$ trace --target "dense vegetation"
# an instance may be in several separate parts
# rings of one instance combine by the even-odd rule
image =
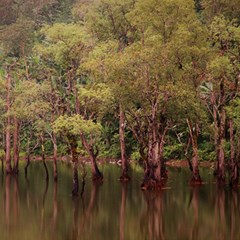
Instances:
[[[239,91],[240,69],[240,1],[184,0],[72,0],[18,1],[2,0],[0,8],[0,103],[1,119],[0,117],[2,159],[5,159],[5,169],[7,174],[17,174],[20,156],[27,160],[25,171],[27,177],[27,170],[32,155],[41,155],[48,177],[45,156],[53,156],[54,170],[54,178],[57,179],[57,160],[59,156],[71,155],[74,171],[74,182],[73,195],[78,193],[78,167],[80,166],[82,177],[86,176],[84,157],[90,159],[93,181],[102,181],[103,177],[97,166],[97,159],[121,159],[122,172],[120,180],[129,180],[129,160],[139,162],[144,168],[143,189],[161,188],[163,179],[167,177],[165,162],[170,159],[187,159],[192,173],[192,183],[201,183],[199,172],[199,160],[215,161],[215,175],[220,183],[225,183],[227,174],[231,186],[238,185],[240,148],[240,104]]]

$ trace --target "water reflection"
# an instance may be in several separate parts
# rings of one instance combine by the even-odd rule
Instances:
[[[47,224],[45,220],[46,219],[45,214],[46,214],[45,211],[45,204],[48,191],[49,185],[49,181],[47,178],[45,181],[45,188],[43,194],[42,201],[41,216],[41,233],[43,234],[45,231]]]
[[[14,192],[13,197],[13,211],[14,219],[13,217],[14,228],[16,227],[18,223],[19,213],[20,200],[19,199],[19,187],[18,176],[13,176],[13,184],[14,184],[13,188]]]
[[[203,240],[207,239],[226,240],[235,240],[240,239],[240,214],[239,189],[232,190],[226,186],[220,187],[210,182],[200,187],[189,187],[188,182],[188,172],[174,170],[174,175],[169,174],[168,188],[159,192],[142,192],[139,187],[139,183],[136,179],[141,179],[142,173],[134,172],[131,182],[122,184],[118,181],[119,169],[114,167],[106,167],[104,183],[100,185],[91,183],[91,178],[87,179],[84,194],[73,198],[71,194],[72,182],[72,169],[63,165],[59,165],[59,182],[52,181],[46,182],[43,166],[31,166],[28,182],[21,174],[17,177],[11,176],[4,176],[4,181],[0,191],[0,211],[4,214],[0,215],[0,224],[1,240],[33,239],[38,240],[64,240],[91,239],[106,240],[111,239],[130,240],[175,240]]]
[[[119,236],[120,240],[124,240],[125,238],[125,216],[126,206],[127,190],[128,183],[126,182],[121,183],[122,186],[121,187],[121,197],[120,214],[120,218],[119,223],[120,221],[119,228],[119,234],[120,232]]]
[[[91,231],[92,229],[92,222],[93,224],[96,218],[97,218],[99,206],[98,205],[98,200],[99,192],[101,184],[94,182],[92,184],[89,202],[86,209],[86,205],[84,201],[83,202],[83,216],[81,220],[80,227],[80,231],[85,233],[87,231]]]
[[[58,181],[54,181],[53,184],[54,184],[53,189],[53,206],[52,223],[52,239],[54,239],[56,234],[57,221],[58,213]]]
[[[216,192],[215,206],[214,213],[214,239],[219,240],[225,240],[226,238],[226,223],[225,204],[225,191],[223,188],[219,187],[217,187]]]
[[[10,204],[11,206],[10,199],[10,188],[11,178],[8,174],[6,177],[5,184],[5,221],[6,225],[7,233],[9,233],[10,227]]]
[[[143,228],[145,225],[145,231],[144,235],[145,235],[147,239],[152,240],[156,239],[163,240],[165,239],[164,229],[163,208],[163,195],[164,193],[162,191],[158,192],[144,192],[144,198],[146,202],[147,206],[146,210],[143,216],[144,220],[147,224],[143,223]]]
[[[73,240],[78,239],[79,231],[78,223],[79,221],[79,199],[75,197],[73,197],[73,218],[72,229],[70,239],[72,239]]]
[[[191,205],[193,212],[193,221],[190,234],[190,238],[191,240],[195,240],[199,239],[199,188],[200,187],[196,186],[191,189]]]

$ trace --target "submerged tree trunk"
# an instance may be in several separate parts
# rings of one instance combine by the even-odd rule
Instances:
[[[81,196],[82,198],[85,190],[85,181],[87,174],[86,168],[85,167],[85,163],[82,163],[81,166],[81,171],[82,175],[81,173],[82,179],[82,183],[81,192]]]
[[[75,161],[73,164],[73,183],[72,196],[78,196],[79,189],[79,185],[78,174],[77,162]]]
[[[19,170],[18,165],[19,167],[19,146],[18,148],[19,142],[19,127],[18,120],[16,116],[14,116],[14,127],[13,144],[13,149],[14,161],[14,165],[13,172],[16,174],[18,174]]]
[[[53,149],[54,147],[53,152],[54,150],[53,159],[53,170],[54,180],[56,181],[58,177],[57,164],[57,149],[56,136],[54,132],[53,134]]]
[[[27,163],[24,169],[25,173],[25,178],[27,178],[28,172],[28,168],[30,164],[30,150],[29,152],[28,150],[26,159]]]
[[[120,106],[119,126],[119,132],[120,146],[121,150],[122,172],[120,178],[121,181],[126,181],[130,180],[130,178],[128,174],[128,162],[126,154],[125,136],[124,135],[125,122],[125,118],[123,110],[121,105]]]
[[[77,146],[77,142],[75,138],[74,137],[70,139],[69,139],[71,151],[73,167],[73,182],[72,195],[73,197],[78,196],[79,191],[79,187],[78,172],[78,161]]]
[[[98,151],[94,151],[94,149],[93,144],[89,144],[84,135],[82,134],[81,133],[81,138],[83,146],[84,146],[88,153],[90,158],[92,174],[92,180],[94,181],[98,181],[102,182],[103,178],[103,176],[99,169],[97,165],[96,159],[98,154]]]
[[[192,184],[201,184],[202,182],[199,172],[199,162],[198,153],[197,136],[197,125],[194,130],[191,122],[188,118],[187,120],[189,131],[191,141],[193,150],[192,165],[192,169],[193,175],[191,181]]]
[[[163,141],[163,139],[160,135],[159,130],[160,132],[160,125],[157,121],[156,115],[157,113],[157,104],[155,104],[152,109],[151,123],[149,124],[148,141],[148,149],[147,170],[146,168],[145,171],[143,183],[142,182],[141,187],[143,190],[152,189],[157,189],[162,187],[162,179],[161,175],[162,171],[162,156],[159,155],[163,153],[162,149],[160,152],[161,145],[161,141]]]
[[[98,168],[96,161],[96,157],[94,153],[93,154],[93,150],[90,150],[90,159],[91,163],[92,175],[92,179],[95,181],[101,181],[103,180],[103,176],[99,169]]]
[[[42,161],[44,166],[46,177],[47,182],[49,179],[49,174],[45,159],[45,152],[44,143],[44,139],[43,135],[41,135],[41,139],[42,143],[41,141],[42,155]]]
[[[7,90],[6,105],[6,109],[8,116],[7,114],[6,132],[6,156],[5,154],[6,160],[6,174],[10,174],[12,173],[11,158],[11,135],[10,131],[11,123],[11,118],[9,113],[10,111],[10,107],[11,103],[10,100],[11,82],[11,78],[9,74],[8,73],[6,79],[7,81],[6,86]]]

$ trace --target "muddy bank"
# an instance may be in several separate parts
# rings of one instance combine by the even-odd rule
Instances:
[[[188,161],[186,160],[179,160],[171,159],[173,160],[168,160],[164,163],[166,163],[166,166],[173,167],[189,167]],[[105,163],[116,164],[121,165],[121,161],[120,159],[108,158],[100,158],[97,160],[101,165],[101,163]],[[204,161],[203,162],[199,162],[199,164],[201,167],[205,167],[214,168],[214,162]],[[69,156],[61,156],[63,157],[59,157],[58,160],[60,162],[71,162],[71,157]],[[88,157],[79,157],[78,160],[79,162],[83,162],[87,163],[91,161],[90,160]],[[32,158],[31,156],[31,161],[40,161],[42,160],[41,156],[33,156]],[[53,156],[47,156],[46,159],[46,161],[53,161]],[[20,159],[24,161],[27,159],[24,157]],[[130,163],[136,161],[131,160],[130,159]]]
[[[166,165],[172,167],[189,167],[189,164],[187,160],[168,160],[167,162],[166,160]],[[210,168],[214,167],[214,163],[212,162],[205,161],[203,162],[199,162],[200,167],[210,167]]]

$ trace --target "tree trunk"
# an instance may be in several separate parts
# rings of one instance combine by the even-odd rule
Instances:
[[[97,164],[96,159],[98,153],[95,153],[94,150],[93,145],[88,143],[88,142],[83,134],[80,134],[81,139],[84,147],[87,151],[89,155],[91,164],[92,175],[92,179],[93,181],[97,181],[102,182],[103,178],[103,176],[99,169],[98,168]]]
[[[152,156],[152,160],[154,168],[154,178],[158,184],[159,183],[161,182],[161,162],[162,164],[160,157],[160,139],[158,137],[158,132],[157,123],[153,124],[153,145],[152,152],[153,150]]]
[[[230,138],[231,149],[230,170],[230,183],[229,181],[230,186],[234,187],[238,186],[239,178],[239,171],[238,162],[239,154],[240,144],[240,140],[238,137],[237,144],[237,148],[238,150],[236,155],[235,146],[234,132],[233,125],[233,121],[231,118],[229,122]]]
[[[7,81],[6,86],[7,90],[6,105],[6,109],[8,116],[7,114],[6,132],[6,167],[6,174],[10,174],[12,173],[11,160],[11,135],[10,130],[11,124],[11,120],[9,112],[10,112],[10,107],[11,103],[10,100],[11,82],[11,78],[9,74],[7,74],[7,78],[6,79]]]
[[[160,137],[159,153],[159,157],[161,162],[161,178],[166,180],[168,178],[167,173],[167,171],[164,158],[163,156],[164,150],[165,137],[168,129],[167,126],[165,126],[163,125],[162,133]]]
[[[2,178],[4,175],[4,156],[1,156],[1,162],[2,174]]]
[[[189,131],[191,141],[193,150],[192,165],[192,169],[193,175],[191,180],[191,184],[201,184],[202,182],[199,172],[199,164],[198,153],[197,136],[197,125],[194,130],[192,124],[190,120],[187,120]]]
[[[224,106],[225,101],[225,97],[224,80],[222,80],[220,84],[220,106],[219,113],[220,111],[219,117],[220,121],[219,128],[219,153],[218,157],[219,167],[217,177],[219,183],[225,183],[225,153],[224,149],[225,133],[226,116],[226,112]]]
[[[219,167],[217,176],[219,184],[220,183],[225,183],[225,153],[224,148],[225,136],[225,129],[226,113],[224,109],[222,109],[221,114],[220,126],[219,131],[219,153],[218,157]]]
[[[211,101],[213,114],[214,126],[214,144],[216,156],[215,164],[214,175],[216,176],[218,174],[219,168],[219,137],[219,127],[217,115],[216,102],[216,97],[214,93],[212,93]]]
[[[30,164],[30,152],[28,152],[27,155],[27,160],[26,158],[27,162],[27,163],[24,169],[25,171],[25,178],[27,178],[28,172],[28,168]]]
[[[121,105],[120,106],[119,126],[119,131],[120,145],[121,149],[122,171],[120,178],[121,181],[129,181],[130,179],[129,175],[128,174],[128,163],[126,155],[125,137],[124,134],[125,122],[125,118],[123,110]]]
[[[77,162],[75,161],[73,164],[73,183],[72,196],[78,196],[79,189],[79,185],[78,174]]]
[[[99,169],[98,168],[96,161],[96,157],[94,153],[93,154],[93,150],[90,150],[89,154],[90,154],[91,167],[92,171],[92,177],[93,181],[100,181],[100,183],[103,179],[103,176]]]
[[[74,196],[78,196],[79,191],[79,187],[78,172],[78,162],[77,147],[77,143],[76,139],[70,139],[69,141],[70,143],[72,159],[73,167],[73,185],[72,194],[73,198]]]
[[[19,141],[18,143],[19,137],[19,127],[18,120],[16,116],[14,116],[14,128],[13,145],[14,161],[14,165],[13,172],[16,174],[18,174],[19,170],[18,165],[19,167],[19,146],[18,148]]]
[[[53,161],[53,165],[54,177],[54,181],[56,181],[58,177],[57,164],[57,149],[56,136],[54,132],[53,135],[53,149],[54,147],[53,151],[54,149]]]
[[[149,125],[148,142],[149,146],[148,147],[148,153],[147,168],[148,166],[147,172],[145,169],[144,179],[142,185],[141,183],[141,187],[143,190],[152,189],[158,189],[162,187],[161,177],[162,167],[162,163],[160,155],[160,152],[161,140],[159,136],[159,125],[157,122],[156,116],[157,112],[156,104],[155,104],[152,109],[152,116],[150,126]]]
[[[45,159],[45,151],[44,144],[44,140],[43,136],[41,136],[42,144],[41,143],[42,153],[42,161],[44,166],[46,177],[47,182],[49,179],[49,174]]]
[[[78,94],[78,90],[76,84],[74,87],[75,101],[75,108],[76,114],[80,114],[80,104]]]

